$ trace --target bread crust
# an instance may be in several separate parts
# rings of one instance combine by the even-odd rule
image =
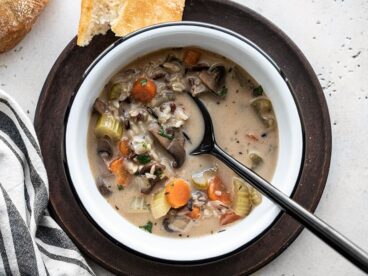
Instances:
[[[93,2],[95,0],[82,0],[81,7],[81,12],[79,26],[78,30],[77,45],[81,46],[85,46],[89,41],[88,34],[88,30],[92,20]]]
[[[41,12],[47,4],[48,0],[0,0],[0,54],[12,48],[20,42],[24,37],[31,29],[33,24]]]
[[[159,23],[177,21],[181,21],[185,4],[185,0],[149,0],[151,1],[143,0],[125,0],[124,4],[119,12],[119,16],[117,18],[112,24],[112,31],[118,36],[123,36],[144,27]]]

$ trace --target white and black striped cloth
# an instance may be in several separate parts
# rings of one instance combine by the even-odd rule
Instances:
[[[0,90],[0,254],[0,275],[95,275],[73,243],[50,216],[47,210],[48,198],[48,181],[39,146],[32,123],[18,105],[4,91]]]

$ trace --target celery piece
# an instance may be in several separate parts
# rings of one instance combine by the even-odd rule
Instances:
[[[107,136],[113,140],[118,140],[122,137],[123,131],[122,125],[121,124],[114,116],[108,113],[103,113],[99,118],[96,124],[95,129],[95,133],[97,137],[102,137]]]
[[[195,187],[196,188],[200,190],[206,190],[208,187],[208,183],[207,179],[204,175],[203,172],[199,172],[201,173],[196,173],[192,175],[192,181]]]
[[[262,116],[263,115],[272,111],[272,104],[270,100],[266,98],[260,97],[259,98],[255,98],[255,99],[251,101],[251,105],[257,114]]]
[[[251,211],[252,207],[251,199],[250,198],[250,194],[248,186],[243,180],[236,177],[233,177],[233,182],[235,199],[233,205],[233,207],[234,213],[238,215],[243,217],[248,215]]]
[[[113,85],[108,93],[108,96],[109,100],[116,100],[120,97],[122,88],[120,83],[117,83]]]
[[[165,189],[163,189],[163,190],[153,195],[153,197],[151,203],[151,212],[154,218],[157,219],[166,215],[169,211],[171,207],[169,203],[167,202],[165,193]]]

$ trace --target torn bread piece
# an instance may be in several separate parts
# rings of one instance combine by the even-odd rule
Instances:
[[[94,36],[100,34],[105,34],[110,28],[110,24],[113,20],[117,18],[119,11],[125,0],[82,0],[81,9],[81,13],[79,25],[78,34],[77,45],[82,46],[87,46]]]
[[[118,36],[123,36],[142,28],[152,25],[165,22],[181,21],[182,19],[185,0],[152,0],[148,1],[144,0],[126,0],[117,18],[112,24],[112,31]]]
[[[185,4],[185,0],[98,0],[82,0],[81,15],[79,24],[77,44],[80,46],[84,46],[88,45],[94,36],[100,34],[105,34],[111,28],[114,33],[118,36],[123,36],[144,27],[164,22],[181,21]]]

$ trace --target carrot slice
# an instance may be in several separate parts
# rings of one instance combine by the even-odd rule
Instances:
[[[191,196],[191,190],[188,183],[183,179],[178,178],[174,178],[169,180],[167,184],[166,183],[165,192],[166,198],[169,204],[174,208],[179,208],[187,204]]]
[[[119,185],[127,186],[128,184],[129,177],[129,173],[124,169],[123,164],[124,161],[123,158],[119,158],[112,161],[109,166],[109,170],[115,175],[116,179],[116,184]]]
[[[131,148],[130,150],[128,139],[124,139],[120,141],[118,146],[119,148],[120,153],[125,157],[128,157],[131,152]]]
[[[246,136],[247,137],[254,141],[259,141],[259,139],[257,135],[257,134],[250,132],[251,133],[247,133]]]
[[[201,215],[200,208],[196,206],[192,208],[192,211],[187,214],[187,216],[194,220],[195,220],[199,218],[200,218]]]
[[[118,173],[122,167],[123,163],[123,159],[121,158],[119,158],[114,160],[110,163],[109,168],[109,170],[113,173]]]
[[[137,101],[144,103],[148,103],[155,97],[157,92],[157,88],[155,82],[149,79],[145,78],[140,78],[135,81],[135,82],[132,88],[131,96]]]
[[[220,225],[224,225],[229,224],[236,221],[237,220],[241,218],[241,217],[237,215],[233,212],[229,212],[231,213],[226,213],[221,216],[220,221]]]
[[[188,66],[193,66],[198,63],[199,60],[201,56],[201,53],[198,51],[194,49],[189,49],[185,51],[183,60],[185,64],[190,65]]]
[[[220,177],[216,175],[216,176],[213,177],[209,179],[209,184],[207,192],[208,194],[209,199],[214,201],[215,200],[221,201],[223,203],[227,205],[230,205],[231,201],[231,197],[229,192],[227,190]]]

